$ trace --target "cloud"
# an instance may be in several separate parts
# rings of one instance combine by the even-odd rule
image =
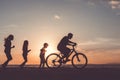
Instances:
[[[120,0],[64,0],[67,1],[77,2],[80,1],[78,2],[83,1],[87,2],[88,5],[92,6],[99,5],[108,7],[109,5],[111,8],[112,9],[120,9]]]
[[[109,53],[113,54],[111,53],[115,54],[119,54],[120,56],[120,39],[116,39],[106,38],[96,38],[96,39],[88,41],[82,42],[78,45],[80,51],[84,52],[87,53],[85,52],[90,53]]]
[[[103,6],[107,8],[112,8],[110,9],[115,10],[114,13],[115,11],[115,15],[120,16],[120,0],[84,0],[87,1],[87,4],[93,7],[95,7],[99,5],[99,6]]]
[[[54,19],[59,20],[62,18],[57,14],[55,14],[54,17]]]
[[[106,38],[101,38],[103,37],[95,39],[100,42],[109,42],[113,40],[114,39]]]
[[[120,9],[120,1],[118,0],[112,0],[108,2],[110,3],[108,4],[110,4],[112,9]]]
[[[7,25],[2,25],[0,26],[0,30],[1,34],[5,34],[13,32],[19,30],[19,26],[15,24],[11,24]]]
[[[17,28],[18,26],[14,24],[11,24],[4,27],[11,28]]]
[[[1,25],[0,28],[1,31],[13,29],[18,29],[19,26],[15,24],[11,24],[7,25]]]
[[[113,41],[113,39],[107,38],[97,38],[94,40],[92,40],[81,43],[80,45],[98,45],[111,42]]]
[[[91,1],[88,1],[88,5],[93,6],[95,6],[95,3]]]
[[[82,1],[80,0],[65,0],[63,1],[75,2]]]
[[[120,56],[120,39],[116,39],[106,38],[96,38],[96,39],[88,41],[83,42],[79,44],[79,46],[78,50],[84,52],[85,53],[94,54],[94,56],[99,54],[103,53],[110,56],[110,55],[113,56],[115,54]]]
[[[110,5],[112,9],[120,9],[120,0],[86,0],[88,3],[88,5],[92,5],[101,4],[106,6],[107,5],[103,3],[107,3],[108,7]]]
[[[95,45],[100,43],[96,41],[94,41],[90,40],[92,41],[88,41],[81,43],[79,44],[81,45]]]

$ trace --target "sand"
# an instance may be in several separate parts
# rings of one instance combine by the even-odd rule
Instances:
[[[47,68],[41,69],[40,69],[37,67],[27,67],[20,69],[22,68],[16,67],[9,67],[5,69],[0,68],[0,80],[120,80],[120,68],[87,68],[80,70],[78,70],[74,68],[64,68],[64,67],[57,69],[52,70]]]

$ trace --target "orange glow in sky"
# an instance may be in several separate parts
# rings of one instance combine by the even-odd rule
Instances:
[[[66,36],[69,32],[73,33],[73,37],[72,41],[78,43],[77,50],[86,54],[88,58],[90,64],[106,64],[111,63],[116,64],[120,64],[120,30],[120,6],[120,1],[118,0],[114,1],[108,0],[102,1],[104,0],[0,0],[0,66],[6,59],[6,57],[4,53],[4,40],[9,34],[13,34],[14,35],[14,39],[11,44],[16,46],[15,47],[11,52],[13,59],[9,64],[20,64],[23,62],[22,51],[23,41],[28,39],[29,43],[29,44],[28,48],[32,50],[28,54],[28,60],[27,64],[39,64],[40,62],[39,53],[40,55],[40,50],[43,46],[43,44],[47,42],[49,45],[47,49],[46,56],[50,54],[55,52],[60,53],[57,49],[57,45],[61,39],[62,37]]]

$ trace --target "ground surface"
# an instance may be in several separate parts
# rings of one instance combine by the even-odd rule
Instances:
[[[49,68],[40,69],[37,67],[26,67],[22,69],[18,67],[8,67],[5,69],[0,68],[0,80],[120,80],[120,68],[86,68],[82,70],[78,70],[73,68],[62,68],[64,67],[57,69],[53,70],[47,69]]]

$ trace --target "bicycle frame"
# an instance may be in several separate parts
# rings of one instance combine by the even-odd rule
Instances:
[[[87,57],[83,53],[79,53],[75,50],[75,45],[72,45],[72,49],[71,49],[71,52],[68,54],[68,58],[73,57],[70,59],[71,63],[72,63],[73,67],[77,68],[77,69],[81,69],[84,68],[87,65],[87,62],[88,62]],[[47,63],[46,64],[47,64],[48,68],[51,68],[51,69],[56,69],[56,68],[59,68],[62,64],[66,64],[66,62],[68,62],[69,60],[68,61],[65,59],[67,57],[63,56],[60,52],[58,55],[57,53],[52,53],[52,54],[48,55],[47,59],[46,60]],[[51,57],[51,56],[54,56],[54,58]],[[50,60],[50,64],[49,64],[49,60]],[[73,53],[75,53],[74,55]],[[82,59],[84,59],[82,60]],[[76,62],[76,61],[78,61]],[[78,65],[78,64],[80,64]],[[73,54],[73,55],[72,54]],[[52,58],[52,59],[51,58]],[[52,66],[51,66],[52,65]]]
[[[72,45],[72,47],[71,51],[68,56],[68,59],[73,53],[74,51],[76,55],[77,53],[75,49],[75,45]],[[63,60],[65,58],[64,56]],[[61,53],[60,54],[61,56]],[[63,57],[63,56],[62,55],[62,57]]]
[[[77,53],[75,49],[75,45],[72,45],[72,47],[71,51],[68,56],[68,59],[71,55],[71,53],[72,55],[74,51],[76,55]]]

